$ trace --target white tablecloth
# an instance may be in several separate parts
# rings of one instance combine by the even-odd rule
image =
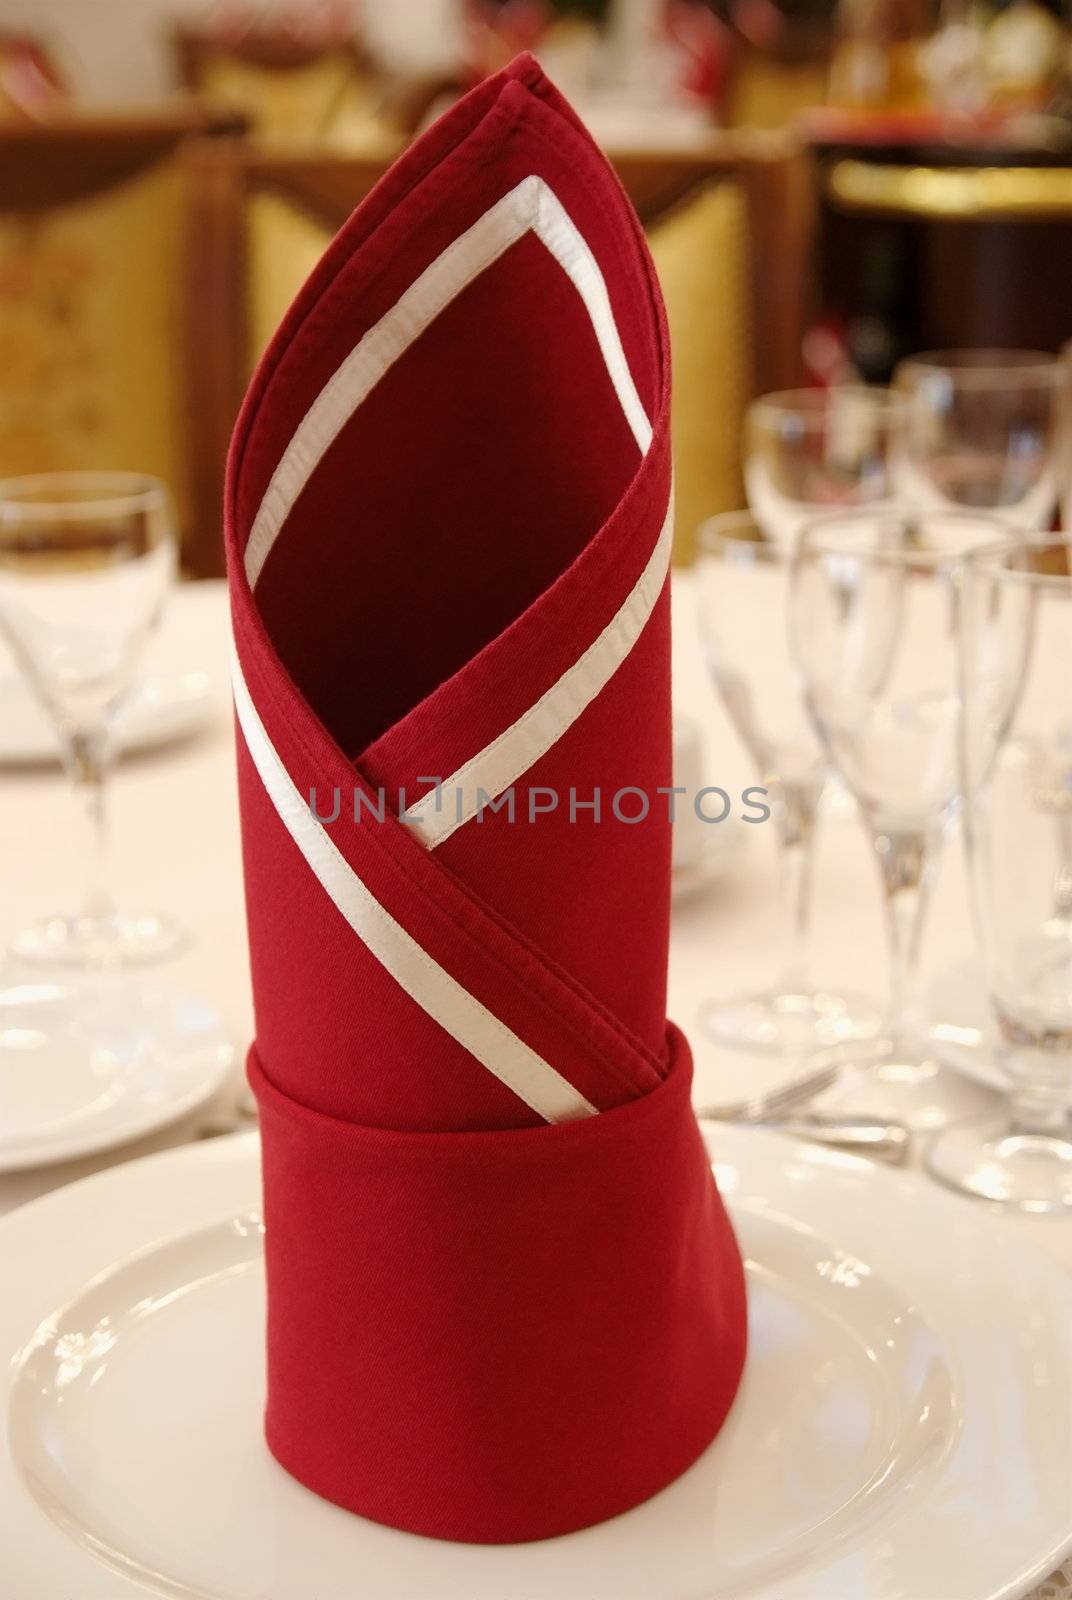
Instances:
[[[204,731],[179,745],[122,762],[111,792],[113,883],[119,900],[174,913],[191,931],[194,943],[168,970],[168,977],[216,1004],[244,1051],[253,1027],[243,913],[229,692],[227,686],[229,633],[223,584],[188,585],[176,596],[157,655],[208,668],[218,688],[219,711]],[[698,1097],[721,1102],[770,1081],[773,1069],[756,1058],[726,1070],[725,1059],[706,1049],[692,1025],[703,995],[748,987],[771,975],[778,957],[779,905],[773,833],[763,826],[736,830],[730,869],[676,906],[671,960],[670,1013],[694,1038]],[[5,887],[0,937],[34,916],[76,906],[83,879],[72,798],[59,771],[5,771],[0,777],[0,847]],[[859,825],[831,820],[821,829],[816,877],[814,978],[822,982],[882,993],[887,975],[878,876]],[[675,706],[703,723],[708,781],[735,793],[756,778],[705,678],[697,640],[690,579],[675,577]],[[195,1137],[212,1118],[211,1108],[147,1140],[82,1161],[0,1179],[0,1212],[93,1170]],[[956,961],[972,951],[959,848],[954,842],[944,862],[932,910],[924,961],[930,971]],[[1072,1268],[1072,1219],[994,1219],[994,1227],[1014,1227]],[[1072,1566],[1040,1589],[1032,1600],[1072,1600]],[[757,617],[755,661],[762,665],[764,618]],[[220,1100],[222,1110],[234,1101],[238,1080]]]

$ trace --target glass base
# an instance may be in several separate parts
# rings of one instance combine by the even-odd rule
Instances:
[[[1015,1132],[1006,1113],[948,1127],[931,1141],[923,1159],[931,1175],[960,1192],[1029,1213],[1072,1213],[1072,1136]]]
[[[15,936],[9,949],[16,958],[30,964],[66,969],[93,970],[146,965],[170,959],[187,945],[188,938],[184,930],[171,919],[150,912],[116,912],[101,916],[50,917],[30,926]]]
[[[720,1044],[733,1048],[796,1057],[846,1044],[861,1043],[877,1038],[882,1028],[881,1010],[867,997],[819,992],[785,993],[771,990],[705,1002],[699,1013],[700,1026],[707,1037]]]
[[[825,1113],[867,1116],[902,1123],[917,1132],[932,1132],[969,1117],[976,1117],[993,1110],[995,1093],[932,1060],[899,1058],[876,1062],[846,1063],[835,1086],[815,1103]]]

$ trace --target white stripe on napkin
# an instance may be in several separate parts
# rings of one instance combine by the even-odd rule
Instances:
[[[646,624],[665,583],[671,553],[674,502],[673,492],[656,547],[635,586],[610,623],[570,668],[524,714],[481,751],[403,812],[401,820],[432,849],[507,789],[555,744],[601,691],[626,658]]]
[[[249,753],[276,811],[312,871],[339,912],[404,991],[454,1039],[548,1123],[559,1123],[596,1113],[595,1107],[445,970],[388,913],[346,861],[295,786],[265,730],[251,698],[236,655],[233,666],[233,688],[238,718]]]
[[[589,246],[550,187],[538,175],[529,175],[441,253],[402,295],[393,308],[364,335],[322,390],[299,425],[274,472],[254,520],[243,557],[250,588],[255,586],[277,537],[297,499],[339,432],[388,370],[459,293],[529,231],[534,232],[570,277],[588,312],[611,381],[641,454],[651,445],[652,428],[635,387],[614,318],[605,280]]]

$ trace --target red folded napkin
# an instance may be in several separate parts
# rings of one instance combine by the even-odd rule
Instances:
[[[456,1539],[496,1542],[544,1537],[604,1519],[645,1499],[687,1468],[717,1432],[737,1388],[746,1343],[742,1267],[689,1104],[689,1047],[665,1017],[670,833],[669,554],[671,522],[667,334],[654,274],[637,220],[601,154],[529,57],[473,91],[403,156],[340,232],[285,319],[253,382],[233,438],[227,495],[242,826],[257,1035],[249,1072],[261,1106],[268,1285],[268,1445],[285,1468],[324,1497],[395,1527]]]

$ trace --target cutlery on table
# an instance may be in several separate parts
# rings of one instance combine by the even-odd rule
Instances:
[[[805,1104],[834,1083],[839,1075],[840,1063],[828,1062],[767,1093],[735,1102],[699,1107],[696,1115],[702,1120],[773,1127],[782,1132],[824,1146],[841,1149],[897,1165],[906,1162],[911,1146],[909,1129],[901,1123],[859,1115],[829,1114],[806,1110]]]

